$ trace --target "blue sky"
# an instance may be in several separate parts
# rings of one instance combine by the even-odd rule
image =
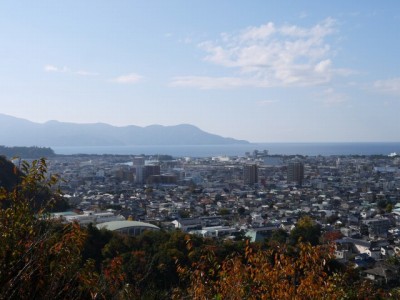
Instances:
[[[37,122],[52,120],[82,123],[103,122],[118,126],[131,125],[147,126],[152,124],[171,125],[189,123],[216,134],[257,142],[317,142],[400,141],[400,1],[255,1],[222,0],[218,1],[164,1],[101,1],[41,1],[0,1],[0,112]]]

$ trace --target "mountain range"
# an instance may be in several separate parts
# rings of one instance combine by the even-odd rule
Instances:
[[[221,136],[205,132],[195,126],[187,124],[183,124],[172,126],[153,125],[142,127],[131,125],[122,127],[118,127],[103,123],[82,124],[53,121],[49,121],[45,123],[37,123],[24,119],[18,118],[3,114],[0,114],[0,145],[11,146],[34,146],[48,147],[71,146],[113,146],[136,145],[215,145],[238,144],[246,144],[250,142]]]

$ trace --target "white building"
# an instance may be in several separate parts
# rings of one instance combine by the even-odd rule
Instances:
[[[113,221],[118,221],[125,220],[125,218],[124,217],[120,215],[116,215],[112,212],[102,212],[96,213],[92,211],[84,211],[84,213],[82,214],[70,215],[64,216],[64,220],[67,222],[73,222],[75,221],[82,225],[86,225],[90,223],[96,224]]]

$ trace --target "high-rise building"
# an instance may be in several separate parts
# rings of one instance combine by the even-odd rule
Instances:
[[[247,164],[243,166],[243,174],[244,184],[251,185],[258,183],[258,166],[255,164]]]
[[[159,176],[160,174],[160,165],[145,165],[143,168],[143,183],[148,183],[149,180],[151,176]]]
[[[143,183],[143,168],[145,164],[145,158],[140,156],[138,157],[134,157],[133,162],[133,166],[135,169],[135,183]]]
[[[304,177],[304,163],[300,160],[296,159],[289,162],[287,168],[287,182],[290,183],[296,183],[299,185],[301,185],[303,181]]]

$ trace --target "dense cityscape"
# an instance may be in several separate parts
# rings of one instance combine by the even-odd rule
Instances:
[[[399,268],[384,264],[387,260],[400,254],[400,233],[398,227],[400,220],[400,159],[395,153],[388,156],[348,156],[316,157],[268,155],[268,150],[256,151],[240,157],[176,158],[168,156],[116,156],[110,155],[58,156],[49,160],[49,172],[60,174],[64,180],[61,186],[70,205],[75,209],[75,213],[55,214],[67,221],[77,220],[85,224],[127,219],[149,223],[166,230],[178,229],[193,234],[222,239],[232,239],[242,236],[254,241],[261,242],[271,237],[274,232],[280,229],[288,233],[295,228],[298,220],[305,215],[309,216],[319,224],[323,233],[336,233],[336,258],[343,262],[351,262],[362,268],[365,276],[380,283],[398,282]],[[107,211],[116,217],[102,217]]]

